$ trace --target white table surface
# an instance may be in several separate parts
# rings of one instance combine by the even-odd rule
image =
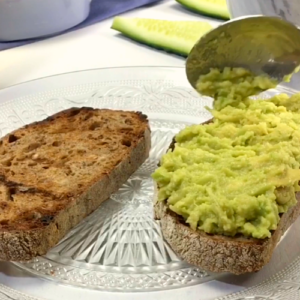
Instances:
[[[184,58],[169,54],[139,44],[123,38],[116,32],[110,29],[113,19],[108,19],[92,26],[73,32],[28,45],[3,51],[0,52],[0,90],[19,83],[47,76],[81,70],[100,68],[126,66],[184,66]],[[204,287],[201,285],[164,292],[154,292],[142,294],[122,294],[98,292],[64,286],[58,286],[51,282],[41,280],[17,272],[12,265],[5,263],[0,263],[0,282],[23,292],[50,300],[66,298],[74,300],[85,299],[93,300],[100,298],[104,300],[123,299],[133,300],[138,299],[148,300],[153,299],[174,299],[204,300],[213,299],[224,294],[238,291],[243,286],[248,285],[243,280],[235,285],[218,282],[218,289],[216,289],[216,282],[212,281]],[[173,0],[165,0],[157,4],[134,10],[124,14],[125,16],[177,20],[206,20],[216,25],[220,22],[197,15],[184,9]]]
[[[35,43],[24,46],[3,51],[0,52],[0,89],[26,81],[56,74],[88,69],[109,67],[126,66],[184,66],[184,59],[177,56],[154,50],[146,46],[140,45],[123,38],[115,31],[111,29],[112,19],[108,19],[97,24],[76,31]],[[146,7],[134,10],[124,14],[123,16],[183,20],[200,20],[205,18],[190,12],[184,9],[177,3],[173,0],[168,0]],[[213,24],[217,24],[217,21],[212,21]]]

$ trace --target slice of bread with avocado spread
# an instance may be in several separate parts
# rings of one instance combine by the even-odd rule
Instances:
[[[166,202],[157,201],[154,206],[155,218],[160,221],[161,228],[164,238],[169,244],[175,253],[184,260],[189,263],[211,272],[229,272],[237,275],[245,273],[255,272],[259,270],[270,261],[274,249],[282,236],[298,217],[300,214],[300,195],[297,193],[297,204],[281,216],[277,229],[272,232],[271,238],[261,239],[248,238],[241,236],[230,237],[216,234],[212,235],[208,234],[201,230],[193,230],[186,224],[184,219],[169,209]]]
[[[153,177],[157,184],[157,195],[155,205],[155,217],[160,220],[163,236],[177,254],[187,262],[212,272],[230,272],[236,274],[259,271],[270,259],[274,249],[283,234],[300,214],[300,190],[299,186],[300,176],[300,93],[290,97],[282,93],[267,100],[252,100],[246,97],[241,101],[236,98],[228,105],[218,102],[211,111],[214,119],[204,124],[188,126],[176,135],[168,151],[162,158],[158,169],[154,172]],[[248,94],[247,82],[240,81]],[[211,86],[210,82],[205,82],[207,88]],[[227,101],[223,93],[222,98]]]

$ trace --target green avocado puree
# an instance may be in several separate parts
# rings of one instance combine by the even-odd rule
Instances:
[[[296,94],[290,97],[285,94],[281,94],[266,100],[250,100],[249,96],[257,94],[262,91],[276,86],[276,82],[265,76],[256,77],[246,70],[238,68],[234,69],[225,68],[222,72],[212,69],[210,73],[200,77],[197,86],[199,93],[213,97],[214,101],[213,109],[209,109],[213,117],[213,122],[205,125],[196,125],[188,126],[175,136],[176,141],[174,151],[170,150],[162,157],[160,166],[152,175],[159,188],[158,201],[166,201],[169,209],[183,217],[193,230],[199,229],[211,234],[220,234],[228,236],[241,235],[261,239],[271,237],[271,231],[276,229],[280,218],[280,213],[284,213],[292,206],[296,204],[295,192],[300,190],[298,183],[300,176],[300,94]]]

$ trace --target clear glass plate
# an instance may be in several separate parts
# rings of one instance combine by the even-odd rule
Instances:
[[[167,149],[173,136],[188,124],[200,123],[210,118],[210,114],[203,108],[212,104],[209,98],[199,96],[190,87],[185,77],[184,68],[156,67],[136,67],[93,70],[60,75],[29,82],[0,91],[0,135],[3,135],[25,124],[42,119],[63,109],[71,107],[92,106],[92,107],[141,111],[149,116],[152,133],[152,147],[149,158],[118,192],[110,197],[102,206],[78,225],[55,247],[44,256],[36,258],[29,262],[14,264],[23,270],[42,278],[69,285],[94,290],[132,292],[141,292],[167,290],[215,281],[222,283],[236,284],[247,287],[255,286],[236,295],[228,296],[223,299],[297,299],[300,277],[297,271],[300,265],[300,247],[293,237],[299,236],[298,221],[290,229],[276,249],[271,262],[261,271],[256,274],[237,276],[225,274],[211,274],[187,264],[180,260],[163,239],[158,222],[153,219],[152,203],[153,199],[153,182],[150,176],[161,156]],[[265,98],[281,92],[290,94],[296,92],[285,88],[265,92],[261,97]],[[289,290],[289,298],[285,298],[283,291]],[[268,277],[269,281],[262,283]]]

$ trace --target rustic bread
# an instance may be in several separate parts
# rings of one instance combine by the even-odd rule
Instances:
[[[118,190],[148,157],[150,148],[150,132],[147,117],[141,113],[87,108],[73,108],[56,114],[43,121],[30,124],[7,135],[0,140],[0,260],[22,261],[31,259],[36,256],[44,254],[68,233],[68,231],[93,211],[114,192]]]
[[[155,219],[160,220],[161,229],[164,238],[169,244],[175,253],[185,261],[204,270],[214,272],[229,272],[237,275],[245,273],[255,272],[259,270],[270,261],[273,251],[283,235],[286,231],[300,215],[300,193],[296,193],[297,204],[289,209],[286,213],[282,214],[277,229],[272,234],[271,238],[263,239],[246,238],[242,236],[230,237],[219,235],[207,234],[203,231],[199,230],[192,230],[182,217],[168,209],[166,201],[163,202],[157,201],[156,196],[154,202],[154,215]],[[175,144],[174,138],[169,148],[173,151]],[[277,189],[277,195],[280,197],[281,190]],[[210,120],[202,124],[212,122]]]

